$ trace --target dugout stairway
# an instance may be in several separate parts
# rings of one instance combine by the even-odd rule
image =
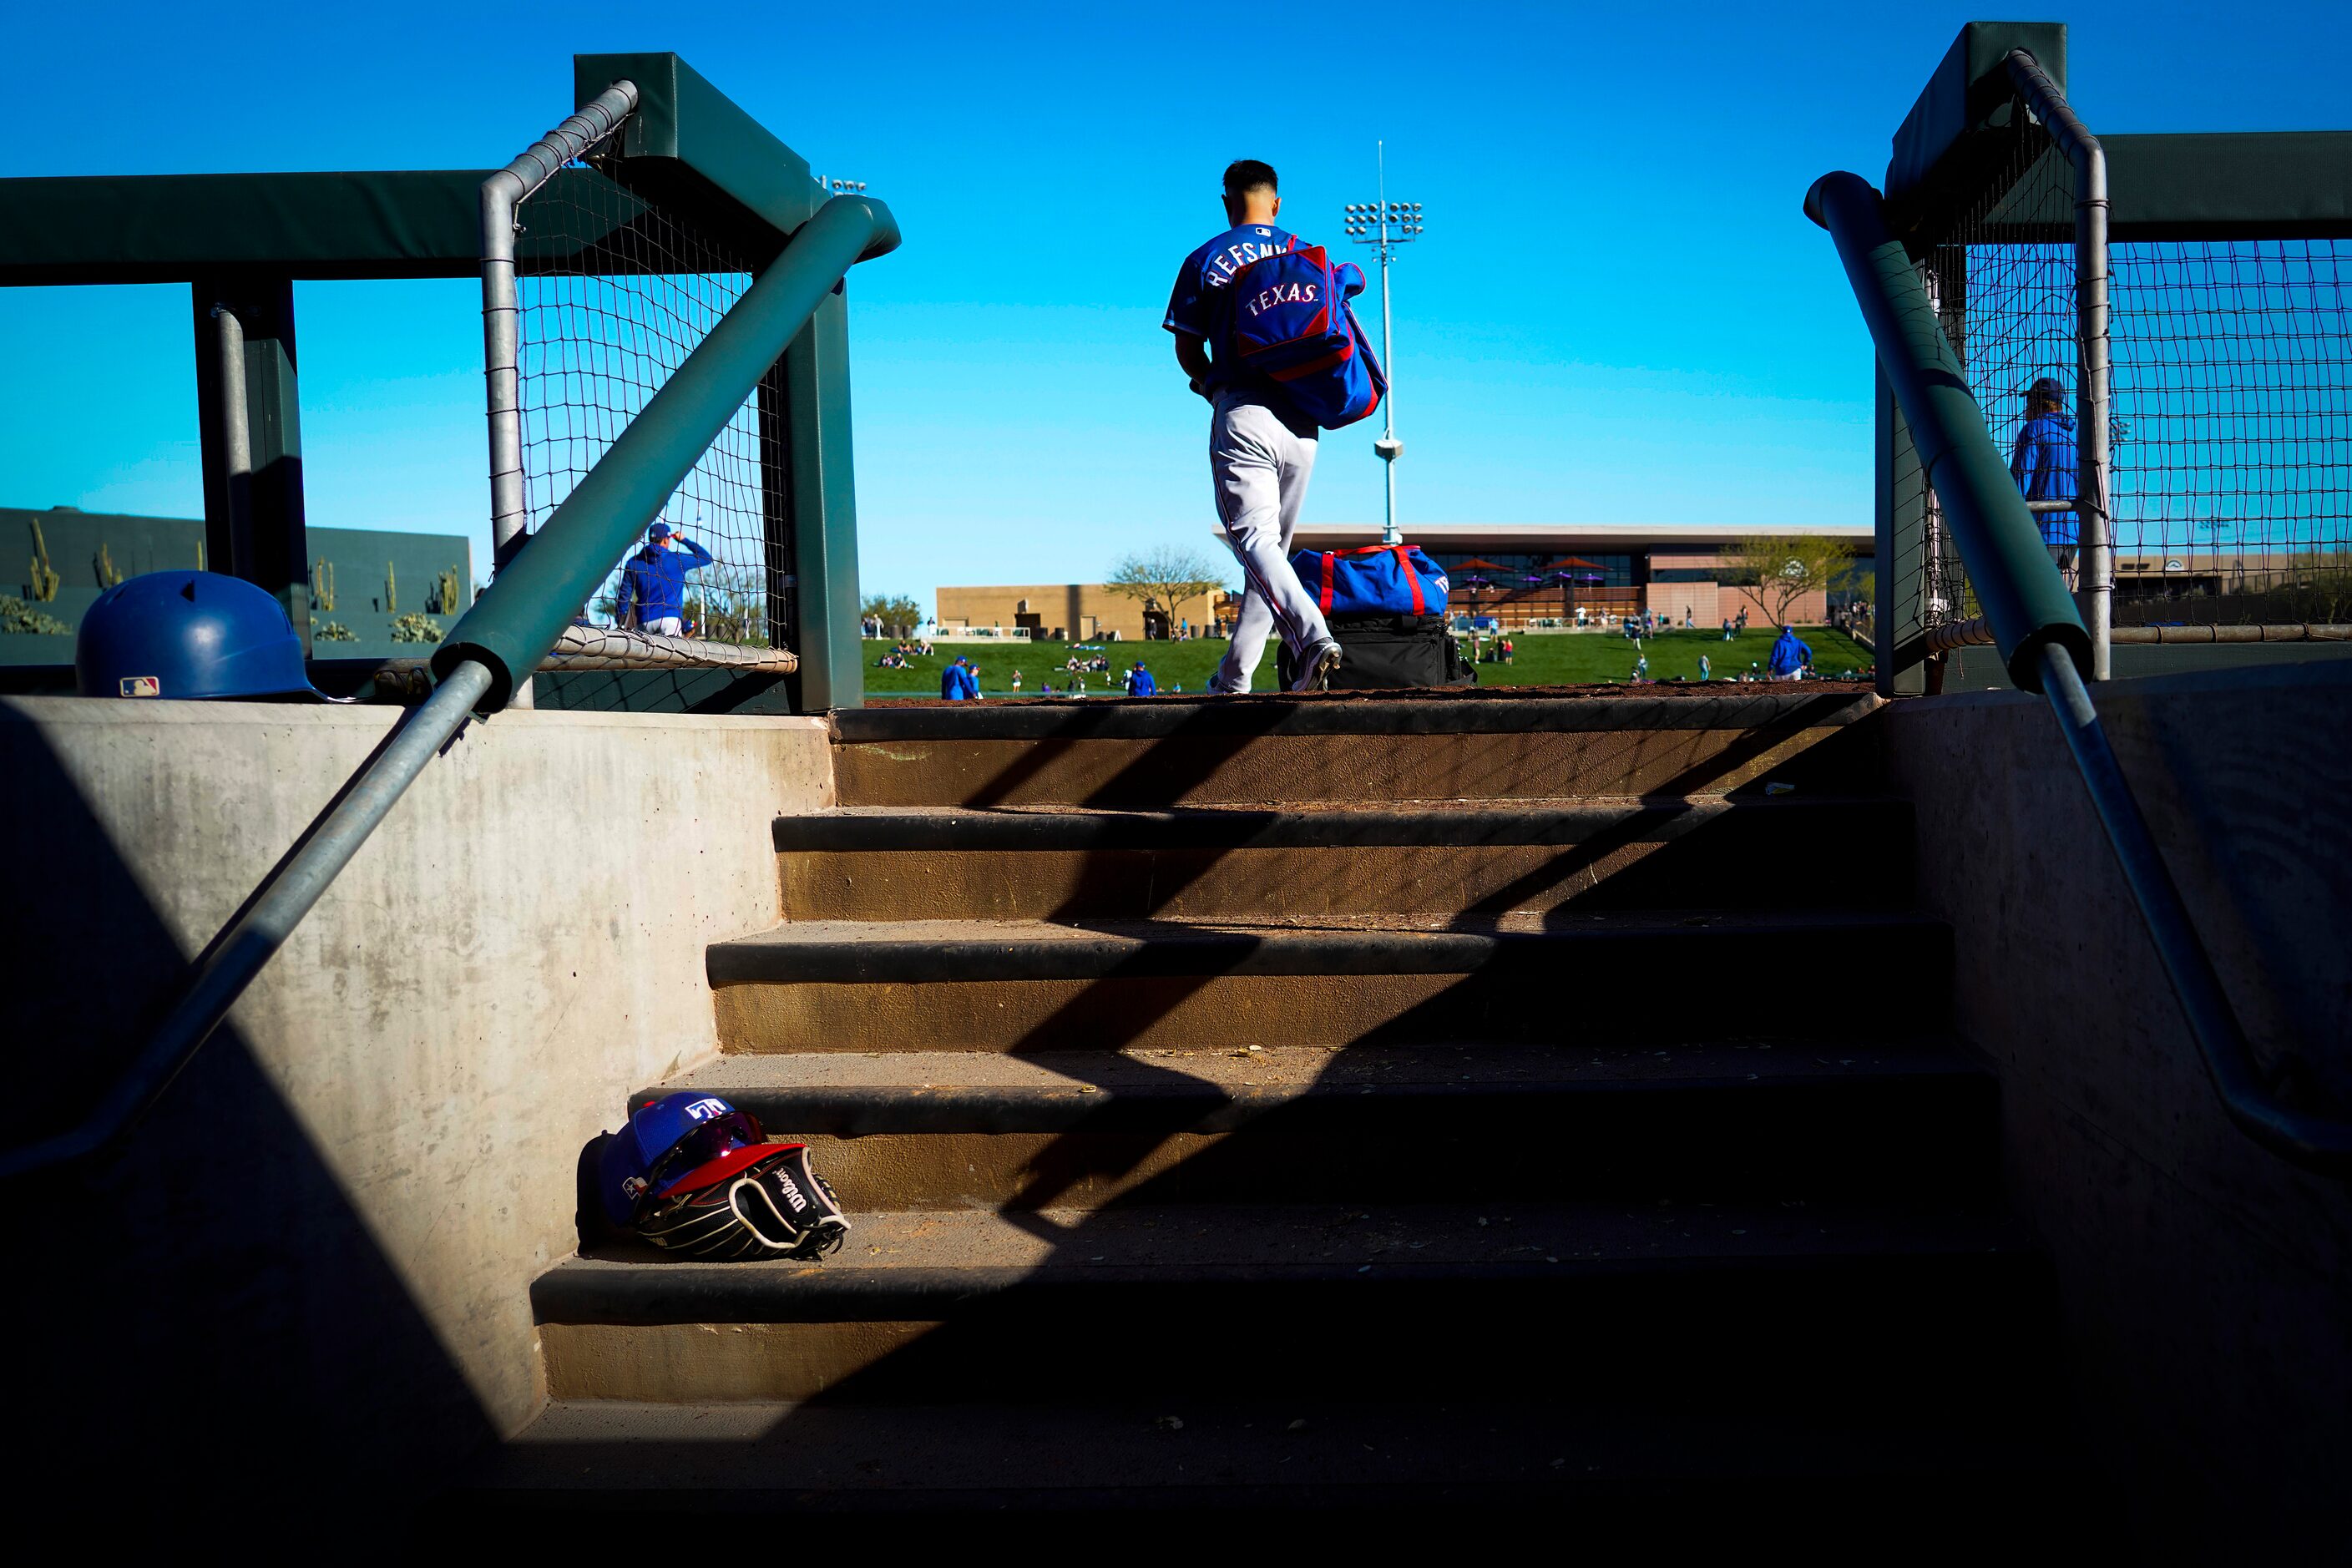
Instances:
[[[1336,1508],[1402,1516],[1449,1500],[1627,1521],[1672,1500],[1854,1527],[1929,1508],[1952,1529],[2005,1524],[2069,1491],[2045,1269],[1996,1201],[1993,1082],[1945,1044],[1949,932],[1910,911],[1910,810],[1882,790],[1866,693],[1819,688],[1643,696],[1370,698],[888,708],[839,715],[834,739],[839,808],[775,822],[782,923],[708,952],[723,1056],[655,1089],[712,1089],[811,1145],[856,1220],[845,1250],[821,1265],[698,1265],[604,1243],[551,1270],[533,1289],[552,1405],[482,1479],[481,1499],[531,1509],[681,1506],[820,1512]]]

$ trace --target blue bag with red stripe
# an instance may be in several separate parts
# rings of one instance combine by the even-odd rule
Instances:
[[[1331,264],[1322,247],[1309,247],[1260,258],[1241,270],[1224,290],[1230,303],[1219,364],[1261,374],[1279,385],[1298,412],[1323,428],[1335,430],[1374,413],[1388,388],[1384,375],[1347,301],[1365,286],[1363,275],[1352,263]]]
[[[1450,584],[1444,572],[1415,545],[1376,545],[1344,552],[1297,552],[1290,562],[1302,584],[1315,596],[1325,617],[1360,614],[1442,616],[1445,611]]]

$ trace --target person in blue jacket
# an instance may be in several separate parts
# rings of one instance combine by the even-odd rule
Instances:
[[[687,574],[714,560],[709,552],[675,533],[667,521],[656,521],[647,531],[647,545],[625,563],[616,609],[619,626],[661,635],[684,635],[683,613]]]
[[[1799,638],[1791,626],[1784,625],[1770,650],[1769,660],[1769,672],[1772,679],[1789,679],[1799,675],[1811,661],[1811,652],[1810,647]]]
[[[2024,394],[2025,416],[2013,445],[2010,472],[2027,501],[2074,500],[2078,497],[2078,453],[2074,416],[2065,408],[2065,394],[2056,379],[2042,376]],[[2033,515],[2043,539],[2070,589],[2076,585],[2076,551],[2079,540],[2078,515],[2074,510],[2036,511]]]
[[[944,667],[941,679],[941,698],[952,701],[979,700],[981,695],[976,676],[965,658],[960,657]]]
[[[1147,697],[1156,694],[1156,683],[1151,674],[1141,660],[1137,660],[1128,674],[1126,684],[1127,694],[1131,697]]]

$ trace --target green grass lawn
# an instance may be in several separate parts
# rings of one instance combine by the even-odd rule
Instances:
[[[1481,663],[1478,672],[1481,686],[1549,686],[1627,680],[1640,654],[1648,656],[1652,680],[1698,680],[1700,657],[1708,658],[1714,679],[1729,679],[1753,664],[1759,674],[1776,632],[1757,628],[1725,643],[1717,630],[1670,631],[1644,639],[1640,650],[1621,637],[1605,633],[1538,635],[1514,637],[1514,664]],[[1061,670],[1072,649],[1066,643],[936,644],[934,658],[916,659],[909,669],[882,669],[874,663],[891,644],[866,642],[866,690],[872,697],[917,696],[938,698],[942,665],[961,653],[979,665],[982,689],[987,698],[1011,696],[1010,680],[1015,668],[1023,674],[1022,696],[1037,696],[1042,682],[1050,680],[1059,694],[1076,679]],[[1120,692],[1119,676],[1139,657],[1150,668],[1163,693],[1179,684],[1186,693],[1201,692],[1227,647],[1223,640],[1202,639],[1186,642],[1113,643],[1102,646],[1113,669],[1084,676],[1087,696]],[[1868,651],[1827,627],[1799,628],[1812,650],[1817,671],[1825,676],[1851,675],[1872,662]],[[1275,651],[1271,644],[1255,679],[1260,692],[1274,689]]]

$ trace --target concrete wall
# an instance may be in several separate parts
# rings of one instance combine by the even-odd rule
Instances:
[[[320,1496],[436,1467],[527,1419],[542,1392],[526,1290],[534,1276],[573,1247],[575,1161],[593,1133],[618,1124],[625,1094],[716,1051],[703,947],[780,919],[772,818],[830,803],[830,766],[820,719],[512,712],[467,728],[394,811],[142,1130],[135,1151],[95,1174],[14,1194],[20,1243],[44,1255],[39,1289],[11,1289],[0,1314],[25,1374],[8,1426],[51,1461],[86,1468],[116,1455],[167,1456],[175,1477],[199,1488],[217,1465],[247,1493],[258,1466]],[[114,1073],[140,1018],[388,730],[388,710],[31,699],[0,703],[0,790],[18,934],[10,952],[10,1142],[68,1123]]]
[[[2100,1459],[2122,1478],[2144,1539],[2238,1556],[2266,1536],[2342,1546],[2344,1474],[2352,1458],[2352,1185],[2305,1173],[2251,1143],[2224,1119],[2043,700],[2009,692],[1898,702],[1881,716],[1897,779],[1917,804],[1922,897],[1958,927],[1958,1026],[2001,1077],[2008,1184],[2055,1258],[2084,1417]],[[2266,1062],[2298,1053],[2304,1076],[2352,1105],[2352,662],[2200,673],[2110,684],[2096,698],[2130,778],[2251,1034]]]

